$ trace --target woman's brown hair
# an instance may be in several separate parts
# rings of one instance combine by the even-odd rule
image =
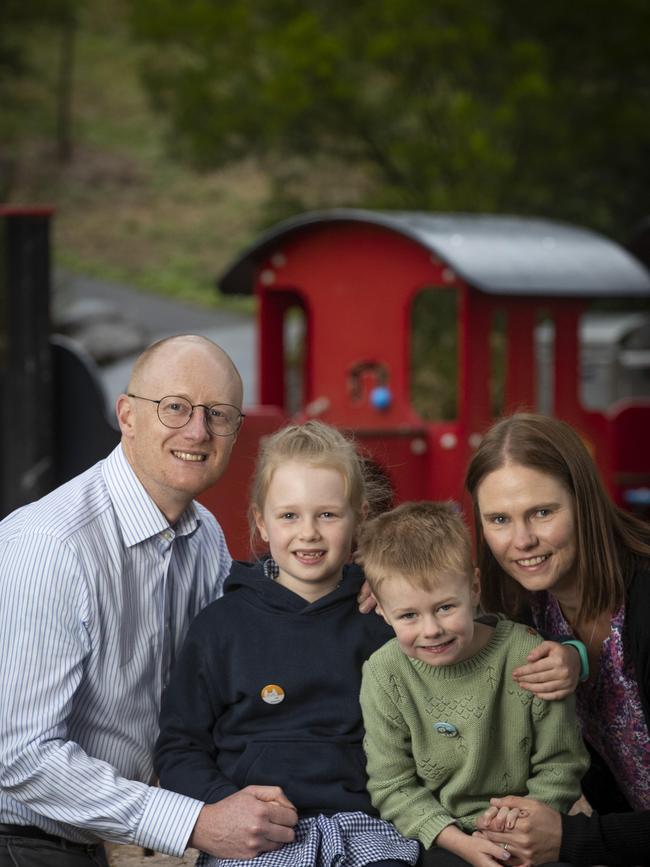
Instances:
[[[527,592],[499,566],[485,540],[478,504],[478,490],[487,475],[509,463],[521,465],[553,477],[565,486],[573,499],[576,525],[576,570],[579,620],[591,619],[603,612],[616,610],[624,601],[626,578],[631,577],[637,558],[650,558],[650,527],[614,504],[604,487],[597,468],[583,441],[573,428],[560,420],[537,414],[518,413],[494,423],[485,435],[468,466],[465,485],[472,498],[477,550],[477,564],[480,570],[483,608],[488,611],[500,611],[514,618],[521,618],[527,611]]]

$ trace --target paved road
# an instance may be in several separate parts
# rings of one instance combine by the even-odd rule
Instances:
[[[123,285],[57,272],[52,306],[54,322],[64,323],[91,353],[108,342],[122,345],[128,351],[117,359],[99,365],[99,373],[104,387],[108,412],[112,414],[115,399],[125,388],[134,359],[142,348],[154,340],[177,333],[191,332],[205,335],[219,344],[231,355],[244,380],[245,403],[249,405],[258,402],[258,387],[255,366],[255,349],[254,326],[252,317],[225,311],[208,309],[137,291]]]

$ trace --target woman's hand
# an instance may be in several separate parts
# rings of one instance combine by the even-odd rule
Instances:
[[[513,678],[521,688],[528,690],[538,697],[545,700],[562,700],[575,691],[580,675],[580,656],[573,646],[545,640],[527,655],[528,664],[514,669],[512,674]]]
[[[377,604],[375,597],[374,597],[367,581],[364,581],[358,594],[357,601],[360,613],[368,613],[373,611]]]
[[[562,823],[560,814],[548,806],[534,799],[511,796],[503,798],[492,798],[490,802],[491,806],[476,822],[479,835],[502,846],[508,843],[508,851],[513,855],[515,860],[527,864],[541,864],[558,861],[562,835]],[[498,816],[511,816],[513,810],[518,811],[513,828],[504,827],[499,831],[493,825]]]

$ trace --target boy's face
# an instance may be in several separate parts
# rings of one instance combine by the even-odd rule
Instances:
[[[409,656],[435,666],[449,665],[469,658],[478,650],[479,638],[475,637],[474,618],[480,595],[478,578],[474,576],[448,574],[437,577],[432,589],[422,589],[414,586],[402,576],[390,576],[381,585],[381,596],[378,602],[377,610],[394,630],[402,651]]]

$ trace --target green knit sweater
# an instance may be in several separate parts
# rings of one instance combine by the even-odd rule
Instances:
[[[524,626],[500,619],[485,647],[470,659],[448,666],[432,666],[404,655],[395,638],[373,654],[364,665],[361,698],[366,734],[365,743],[370,797],[384,819],[392,822],[403,835],[418,839],[427,849],[446,826],[455,822],[469,834],[493,796],[517,795],[534,797],[563,812],[580,796],[580,781],[589,764],[575,716],[573,699],[546,702],[519,688],[512,679],[512,669],[525,663],[527,655],[541,640],[537,633]]]

